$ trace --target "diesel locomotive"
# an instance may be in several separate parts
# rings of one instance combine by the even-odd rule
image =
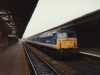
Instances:
[[[77,46],[77,41],[76,32],[72,30],[68,29],[57,29],[59,30],[55,30],[49,31],[39,34],[32,36],[27,39],[27,42],[30,42],[36,45],[42,49],[43,49],[52,54],[58,57],[58,56],[61,57],[61,55],[65,55],[63,56],[68,57],[72,56],[72,54],[77,54],[78,53]]]

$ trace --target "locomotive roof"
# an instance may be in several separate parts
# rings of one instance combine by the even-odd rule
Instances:
[[[57,31],[60,33],[67,32],[74,33],[76,32],[71,29],[66,29],[64,28]]]
[[[1,21],[0,26],[1,27],[2,27],[6,30],[8,30],[6,31],[10,33],[8,34],[12,34],[12,30],[16,31],[16,37],[17,35],[19,39],[20,38],[22,37],[28,23],[32,15],[32,14],[34,11],[38,1],[40,0],[26,0],[22,1],[16,0],[0,0],[0,16],[2,19],[3,20],[0,19],[0,23]]]
[[[71,29],[66,29],[62,28],[64,29],[58,29],[46,32],[45,32],[42,34],[38,35],[39,37],[52,36],[54,32],[55,33],[59,33],[68,32],[72,33],[70,32],[74,33],[76,32]],[[35,36],[34,35],[34,37],[35,37]]]

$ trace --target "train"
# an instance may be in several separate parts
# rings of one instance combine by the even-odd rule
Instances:
[[[77,37],[76,32],[70,29],[55,29],[57,30],[52,30],[38,34],[32,36],[27,39],[26,38],[26,43],[30,43],[35,45],[35,47],[37,47],[41,49],[41,50],[45,50],[44,51],[49,53],[57,57],[61,58],[62,54],[64,57],[70,57],[78,53],[77,44]]]

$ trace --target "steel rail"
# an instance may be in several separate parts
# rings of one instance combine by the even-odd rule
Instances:
[[[25,49],[25,51],[30,61],[31,65],[32,65],[32,67],[36,75],[40,75],[40,68],[42,71],[41,72],[42,74],[41,75],[48,75],[49,74],[49,75],[61,75],[54,69],[44,60],[41,57],[28,46],[24,42],[23,47]],[[37,61],[36,61],[37,59],[35,58],[35,56],[27,52],[30,50],[42,61],[42,63]],[[29,48],[28,51],[27,50],[26,48],[28,47]],[[34,62],[31,61],[33,60]],[[27,47],[25,47],[26,45]],[[37,66],[39,67],[37,68]],[[39,65],[36,65],[39,64]],[[46,72],[46,71],[48,71]],[[48,74],[47,73],[48,72]],[[34,56],[34,57],[33,56]],[[34,58],[34,59],[33,59]],[[34,61],[35,60],[35,61]],[[35,63],[36,62],[36,63]],[[35,64],[34,63],[35,63]],[[45,64],[45,65],[44,64]],[[36,68],[37,68],[37,69]],[[43,74],[44,73],[44,74]]]
[[[30,62],[35,73],[35,75],[37,75],[36,71],[33,65],[28,53],[24,45],[23,46],[23,47],[27,55]]]

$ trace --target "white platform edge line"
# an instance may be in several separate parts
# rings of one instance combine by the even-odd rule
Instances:
[[[93,54],[89,53],[83,52],[80,51],[79,53],[85,54],[97,57],[100,57],[100,55]]]

